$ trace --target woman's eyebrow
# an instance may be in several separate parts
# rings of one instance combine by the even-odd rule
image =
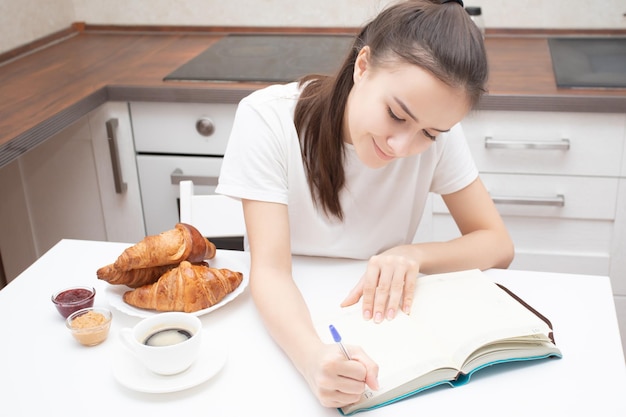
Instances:
[[[407,115],[411,117],[414,121],[419,122],[418,118],[412,114],[410,110],[408,108],[401,100],[396,97],[393,97],[394,101],[398,104]],[[444,129],[431,128],[431,129],[442,133],[449,132],[450,130],[451,129],[442,130]]]

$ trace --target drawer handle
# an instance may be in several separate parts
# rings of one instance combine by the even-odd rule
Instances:
[[[530,197],[524,196],[525,197],[512,196],[492,196],[492,199],[495,204],[513,204],[522,205],[545,206],[563,207],[565,204],[565,199],[563,195],[559,194],[553,197]]]
[[[188,180],[192,181],[195,185],[214,186],[218,186],[218,177],[197,176],[189,175],[184,175],[183,171],[179,168],[176,168],[171,174],[171,184],[178,185],[181,181]]]
[[[209,118],[207,117],[203,117],[196,122],[196,129],[199,134],[206,137],[211,136],[215,131],[215,125],[213,121]]]
[[[485,148],[490,149],[528,149],[551,150],[570,150],[570,143],[569,139],[563,139],[551,141],[539,141],[507,140],[497,140],[490,137],[485,137],[484,144],[485,142]]]
[[[127,183],[123,181],[121,170],[121,165],[118,148],[117,137],[118,119],[115,118],[107,120],[105,124],[106,125],[107,135],[111,159],[115,191],[118,194],[124,194],[127,189]]]

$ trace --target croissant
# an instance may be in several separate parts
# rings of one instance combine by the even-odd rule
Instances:
[[[143,286],[124,293],[123,300],[128,304],[140,308],[161,311],[174,311],[193,312],[210,307],[218,303],[228,294],[235,290],[241,283],[243,279],[243,273],[224,269],[212,268],[205,264],[194,265],[184,260],[180,265],[166,272],[155,283]]]
[[[121,284],[132,288],[136,288],[145,285],[154,283],[166,272],[176,266],[175,264],[150,267],[125,271],[117,269],[114,264],[110,264],[98,269],[96,273],[98,279],[100,279],[114,285]]]
[[[213,259],[216,253],[216,248],[214,244],[200,234],[198,230],[192,226],[184,223],[177,223],[175,228],[156,235],[148,236],[136,244],[126,249],[117,259],[114,264],[116,269],[123,271],[166,265],[177,264],[184,260],[191,262],[200,262],[206,259]]]

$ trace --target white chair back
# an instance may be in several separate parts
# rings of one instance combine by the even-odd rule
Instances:
[[[209,195],[194,194],[194,185],[192,181],[187,180],[179,182],[180,202],[180,222],[190,224],[199,230],[204,236],[209,238],[224,237],[235,237],[244,236],[245,228],[242,205],[240,201],[236,199],[222,195],[213,194]]]

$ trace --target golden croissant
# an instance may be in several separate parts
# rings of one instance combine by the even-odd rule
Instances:
[[[195,227],[184,223],[177,223],[174,228],[156,235],[148,236],[136,244],[126,249],[117,259],[114,264],[115,268],[120,271],[125,271],[167,265],[177,264],[185,260],[193,263],[214,258],[216,253],[216,248],[214,244],[204,237],[200,233]]]
[[[132,288],[136,288],[156,282],[164,273],[177,266],[175,264],[150,267],[138,269],[134,269],[127,271],[117,269],[114,264],[110,264],[98,269],[96,273],[98,279],[104,280],[110,284],[116,285],[118,284],[125,285]]]
[[[180,265],[166,272],[155,283],[143,286],[127,292],[123,296],[123,300],[130,305],[140,308],[161,311],[174,311],[193,312],[210,307],[218,303],[228,294],[235,290],[241,283],[243,279],[243,273],[229,270],[213,268],[205,264],[192,264],[184,260]]]

